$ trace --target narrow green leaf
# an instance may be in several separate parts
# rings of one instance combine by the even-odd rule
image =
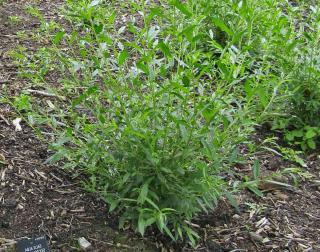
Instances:
[[[170,236],[170,237],[174,242],[176,240],[172,233],[165,224],[163,228],[165,230],[166,234]]]
[[[223,47],[215,40],[211,39],[210,42],[212,45],[213,46],[217,49],[222,50],[223,50]]]
[[[238,204],[235,198],[230,192],[226,191],[225,194],[225,195],[230,203],[236,210],[239,214],[240,213],[240,209]]]
[[[58,45],[63,38],[65,34],[65,32],[63,31],[61,31],[57,33],[56,34],[53,39],[52,41],[54,45]]]
[[[246,184],[246,186],[247,188],[258,196],[261,197],[263,196],[263,194],[258,188],[256,184],[250,184],[252,183],[248,184],[250,183]]]
[[[142,186],[138,199],[138,202],[141,204],[143,204],[145,201],[147,197],[148,193],[149,188],[148,190],[149,185],[150,184],[146,183]]]
[[[186,4],[181,3],[180,0],[175,0],[171,2],[172,5],[176,7],[179,11],[185,15],[190,18],[191,16],[192,18],[192,14],[191,11],[187,8]]]
[[[199,237],[197,233],[195,231],[188,227],[184,227],[185,230],[188,237],[190,241],[192,246],[195,246],[196,245],[196,241],[195,238],[198,239]]]
[[[158,46],[161,50],[163,53],[165,57],[169,58],[171,57],[171,53],[169,47],[162,41],[160,41],[158,45]]]
[[[258,160],[255,160],[254,164],[252,168],[253,172],[253,176],[255,180],[258,180],[260,176],[260,164]]]
[[[231,36],[233,35],[233,31],[220,19],[216,17],[213,17],[212,20],[213,24],[218,27],[223,31],[227,33],[230,37]]]
[[[125,62],[128,57],[128,51],[126,50],[124,50],[119,54],[118,61],[119,66],[122,66]]]
[[[312,37],[310,36],[308,32],[305,32],[303,33],[306,38],[310,41],[313,41]]]
[[[110,205],[109,210],[110,213],[116,209],[120,202],[119,200],[115,200],[113,201],[112,202]]]
[[[150,218],[145,221],[145,226],[147,227],[155,223],[156,221],[157,220],[153,217]]]
[[[159,212],[157,218],[157,223],[160,231],[163,232],[163,230],[165,226],[165,219],[163,214],[161,213],[163,212]]]
[[[138,68],[138,69],[142,70],[145,74],[149,74],[149,70],[148,66],[143,63],[143,62],[140,61],[136,63],[136,64]]]
[[[138,229],[139,233],[143,236],[145,232],[145,229],[146,225],[145,221],[143,217],[143,213],[141,212],[139,216],[138,223]]]

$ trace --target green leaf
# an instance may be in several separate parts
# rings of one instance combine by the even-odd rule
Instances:
[[[225,195],[229,201],[231,205],[235,208],[238,213],[240,213],[240,209],[238,204],[235,198],[230,192],[226,191],[225,194]]]
[[[156,222],[156,218],[153,217],[149,218],[149,219],[145,221],[145,226],[147,227],[155,223]]]
[[[308,32],[305,32],[303,33],[306,38],[310,41],[313,41],[312,37],[310,36]]]
[[[187,40],[191,43],[193,43],[194,37],[194,31],[196,27],[195,25],[192,25],[188,26],[180,33],[186,36]]]
[[[291,188],[292,186],[288,184],[272,180],[265,180],[266,183],[268,183],[276,185],[283,187]]]
[[[180,226],[177,226],[176,230],[177,228],[177,232],[178,234],[180,239],[183,239],[183,235],[182,230]]]
[[[79,96],[74,100],[73,99],[72,106],[73,108],[80,104],[82,102],[91,95],[97,92],[99,87],[97,86],[93,86],[89,88],[88,89],[85,93],[84,93]]]
[[[304,133],[303,130],[294,130],[290,132],[292,133],[294,137],[300,137],[298,138],[303,137]]]
[[[285,135],[286,140],[290,142],[294,140],[295,137],[294,134],[290,133],[292,132],[287,132]]]
[[[116,209],[120,202],[119,200],[116,200],[112,201],[110,205],[109,210],[110,213]]]
[[[313,129],[308,129],[308,130],[305,135],[305,138],[308,139],[314,138],[317,134]]]
[[[165,224],[163,228],[165,230],[166,234],[170,236],[170,237],[174,242],[176,240],[172,233]]]
[[[157,8],[153,8],[149,9],[151,10],[149,16],[148,14],[147,19],[148,23],[147,21],[148,25],[152,19],[156,16],[163,18],[166,17],[163,14],[163,10],[159,7],[155,7]]]
[[[184,75],[182,79],[182,81],[184,85],[184,86],[189,87],[191,82],[189,78],[185,75]]]
[[[183,124],[179,124],[179,126],[182,138],[184,142],[187,142],[189,138],[189,133],[185,125]]]
[[[65,34],[65,32],[63,31],[61,31],[57,33],[56,34],[53,39],[52,41],[54,45],[58,45],[63,38]]]
[[[158,46],[161,50],[166,58],[170,58],[171,57],[171,53],[169,47],[162,41],[160,41],[158,45]]]
[[[143,204],[146,200],[148,193],[148,191],[149,183],[145,183],[142,187],[138,198],[138,202],[141,204]]]
[[[253,96],[254,92],[253,88],[251,86],[251,82],[248,80],[246,80],[244,84],[244,89],[248,98],[251,98]]]
[[[233,31],[220,19],[216,17],[213,17],[212,20],[213,24],[218,27],[223,31],[227,33],[230,37],[231,36],[233,35]]]
[[[256,184],[248,183],[246,183],[246,187],[251,191],[257,195],[257,196],[262,197],[263,195],[263,194],[258,188]]]
[[[143,236],[145,231],[146,224],[144,219],[143,216],[143,212],[141,212],[139,216],[138,223],[138,229],[139,233]]]
[[[163,230],[165,226],[165,218],[162,212],[159,212],[157,216],[157,221],[158,227],[161,232],[163,232]]]
[[[49,162],[49,164],[58,162],[59,161],[64,157],[64,155],[63,151],[59,151],[57,152],[48,158],[44,163],[44,164],[48,164]]]
[[[94,30],[96,34],[98,34],[102,32],[103,30],[103,24],[94,24]]]
[[[192,14],[185,4],[181,3],[179,0],[175,0],[171,2],[172,5],[176,7],[179,11],[185,15],[190,18],[191,16],[192,18]]]
[[[260,176],[260,164],[258,160],[255,160],[254,164],[252,168],[253,172],[253,176],[255,180],[258,180]]]
[[[262,86],[260,86],[257,90],[257,92],[259,96],[261,105],[264,107],[266,107],[269,101],[268,93],[266,89]]]
[[[311,149],[316,149],[316,144],[314,140],[312,139],[308,139],[307,142],[308,147]]]
[[[119,54],[118,61],[119,66],[122,66],[125,62],[128,57],[128,51],[126,50],[124,50]]]
[[[211,38],[210,42],[212,45],[213,46],[217,49],[222,50],[223,50],[223,48],[216,40],[212,39]]]
[[[197,238],[198,240],[199,237],[197,233],[195,231],[188,227],[184,227],[185,230],[188,237],[190,241],[192,246],[195,246],[196,245],[196,241],[195,238]]]
[[[142,70],[145,74],[149,74],[149,69],[147,65],[146,65],[141,61],[137,62],[136,64],[138,68],[138,69]]]

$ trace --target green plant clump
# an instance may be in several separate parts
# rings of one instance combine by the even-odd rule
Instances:
[[[208,211],[217,205],[220,197],[229,191],[226,174],[232,173],[232,165],[241,159],[238,150],[239,145],[247,143],[255,127],[267,122],[287,133],[287,140],[303,139],[303,147],[315,148],[319,134],[319,19],[319,6],[305,3],[292,4],[284,0],[177,1],[106,1],[68,0],[62,12],[69,25],[68,30],[55,25],[41,25],[41,32],[51,39],[52,45],[38,50],[32,57],[26,57],[23,50],[14,57],[22,65],[22,75],[32,80],[34,84],[44,88],[55,94],[58,99],[46,103],[33,101],[32,111],[37,111],[38,121],[50,125],[57,137],[52,147],[55,152],[50,161],[65,160],[65,167],[85,176],[85,185],[87,189],[98,193],[120,217],[120,226],[130,224],[143,235],[152,225],[175,240],[187,238],[193,245],[198,236],[192,228],[191,219],[201,211]],[[52,72],[59,73],[60,79],[53,87],[47,82],[46,76]],[[27,110],[28,117],[32,118],[34,112]],[[252,183],[247,182],[246,186],[255,189]],[[296,132],[303,129],[303,133]]]

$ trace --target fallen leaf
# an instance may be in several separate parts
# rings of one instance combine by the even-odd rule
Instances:
[[[275,191],[274,193],[276,197],[277,197],[282,200],[288,200],[289,197],[287,197],[289,196],[279,191]]]
[[[270,180],[263,180],[265,181],[261,181],[258,186],[260,190],[266,191],[281,190],[291,188],[292,186],[288,184],[276,181]]]
[[[5,156],[4,155],[0,153],[0,163],[1,161],[5,162]]]

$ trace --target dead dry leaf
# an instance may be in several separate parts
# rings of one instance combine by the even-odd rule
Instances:
[[[289,198],[289,196],[288,195],[283,193],[279,191],[275,191],[274,193],[276,197],[282,200],[288,200]]]

